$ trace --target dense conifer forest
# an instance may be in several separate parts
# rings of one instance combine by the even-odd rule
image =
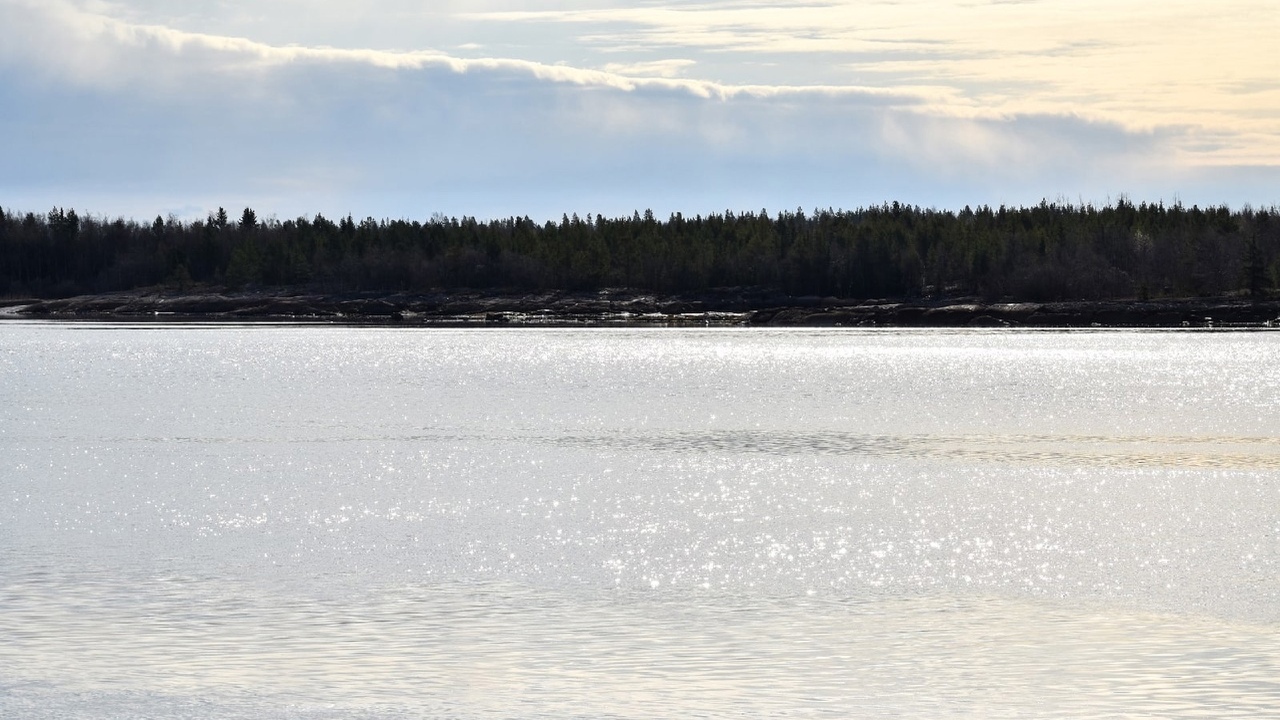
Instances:
[[[769,287],[791,295],[854,298],[971,297],[1036,301],[1216,296],[1238,294],[1263,297],[1280,284],[1280,211],[1120,202],[1101,207],[1042,203],[1034,207],[933,210],[893,203],[851,211],[731,212],[658,220],[650,211],[620,218],[565,216],[558,222],[537,223],[524,216],[485,221],[436,215],[426,221],[309,217],[263,220],[246,207],[237,219],[220,210],[197,222],[158,217],[150,223],[83,215],[59,207],[42,214],[0,209],[0,296],[51,298],[161,286],[180,291],[207,284],[235,289],[303,287],[330,292],[362,291],[409,292],[442,288],[472,288],[504,292],[620,288],[676,294],[728,287]]]

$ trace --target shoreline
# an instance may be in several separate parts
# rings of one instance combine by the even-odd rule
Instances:
[[[1280,327],[1280,299],[1211,298],[1030,302],[985,302],[970,298],[931,300],[848,300],[830,297],[795,297],[768,290],[719,289],[695,294],[671,295],[622,290],[509,293],[467,290],[414,293],[320,293],[285,289],[239,292],[211,289],[185,292],[151,289],[48,300],[34,299],[0,300],[0,319],[55,320],[226,322],[284,321],[335,324],[377,324],[430,327],[527,326],[556,327],[908,327],[1149,328],[1230,328],[1251,329]]]

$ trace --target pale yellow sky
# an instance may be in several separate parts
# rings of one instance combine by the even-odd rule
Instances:
[[[496,23],[569,24],[579,28],[578,40],[605,55],[659,54],[665,59],[635,66],[634,72],[678,71],[682,76],[752,83],[750,57],[755,56],[772,67],[792,65],[791,82],[847,83],[922,92],[936,114],[984,117],[1031,113],[1069,114],[1145,130],[1166,127],[1195,130],[1184,150],[1190,162],[1217,164],[1280,163],[1280,11],[1280,3],[1234,0],[1208,3],[1183,0],[968,2],[937,0],[882,2],[835,0],[831,2],[716,3],[638,7],[474,13],[470,17]],[[615,61],[612,67],[627,72],[627,65]]]

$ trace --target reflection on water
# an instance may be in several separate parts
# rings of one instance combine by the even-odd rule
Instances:
[[[200,718],[1137,717],[1264,717],[1280,715],[1280,448],[1273,422],[1280,398],[1280,334],[451,331],[224,327],[133,329],[21,324],[0,326],[0,690],[0,717]]]
[[[774,430],[648,433],[638,432],[608,435],[572,435],[550,438],[552,442],[583,446],[678,453],[734,452],[788,455],[834,454],[879,457],[934,458],[997,463],[1131,467],[1280,469],[1280,440],[1268,437],[1128,437],[1016,435],[866,435],[834,432],[790,432]]]

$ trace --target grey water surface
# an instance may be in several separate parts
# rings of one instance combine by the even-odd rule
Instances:
[[[275,325],[228,326],[0,323],[0,718],[1065,718],[1280,717],[1280,333],[769,330],[442,330]]]

